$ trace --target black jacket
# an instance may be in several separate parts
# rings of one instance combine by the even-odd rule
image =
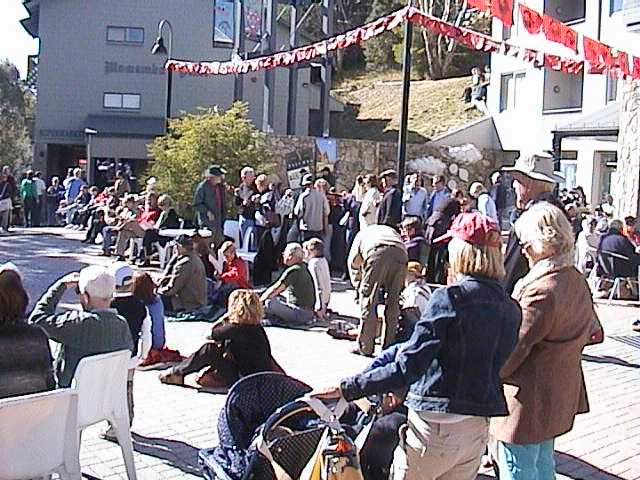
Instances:
[[[0,326],[0,398],[36,393],[54,389],[55,385],[53,370],[53,364],[48,337],[41,328],[25,323],[19,322]]]
[[[604,277],[612,279],[618,277],[636,277],[638,273],[638,267],[640,264],[640,255],[635,254],[635,249],[632,243],[624,236],[619,231],[610,229],[608,233],[601,237],[598,248],[597,255],[598,264],[602,271]],[[620,257],[627,257],[625,259]]]
[[[504,265],[506,274],[503,282],[506,291],[510,294],[512,293],[516,283],[528,273],[530,268],[526,259],[523,255],[521,249],[518,239],[512,226],[509,235],[505,255]],[[552,193],[546,193],[540,195],[533,200],[529,202],[523,211],[525,211],[533,205],[539,202],[545,201],[551,203],[559,208],[564,212],[563,207]]]
[[[378,224],[383,224],[396,228],[402,219],[402,196],[400,190],[395,186],[390,186],[385,191],[380,205],[378,215]]]

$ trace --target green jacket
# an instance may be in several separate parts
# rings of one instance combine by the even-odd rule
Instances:
[[[32,180],[26,178],[21,181],[20,187],[20,194],[22,201],[26,198],[30,198],[37,199],[37,191],[35,182]]]
[[[59,280],[51,286],[36,305],[30,317],[30,323],[40,326],[46,332],[50,339],[61,344],[54,362],[58,386],[64,388],[70,386],[78,363],[83,357],[126,349],[133,350],[133,342],[127,322],[112,309],[89,311],[72,310],[56,314],[56,307],[66,290],[64,283]]]

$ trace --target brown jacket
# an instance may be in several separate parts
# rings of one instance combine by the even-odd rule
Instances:
[[[192,251],[185,255],[174,258],[168,265],[159,290],[160,294],[170,297],[174,310],[180,310],[191,311],[207,305],[206,280],[205,267],[198,255]]]
[[[584,277],[573,267],[566,267],[547,273],[524,288],[517,300],[521,306],[523,316],[517,346],[501,370],[509,416],[491,418],[491,432],[494,438],[507,443],[524,444],[537,443],[554,438],[571,430],[576,413],[586,413],[589,409],[581,362],[582,351],[589,339],[594,311],[591,295]]]

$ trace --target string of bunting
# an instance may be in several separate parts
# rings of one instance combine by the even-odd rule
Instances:
[[[332,38],[288,51],[246,60],[238,59],[222,62],[197,62],[171,59],[166,62],[165,68],[178,73],[207,76],[214,75],[244,74],[279,67],[287,67],[323,56],[331,52],[361,43],[402,25],[406,21],[410,21],[432,32],[445,36],[474,50],[516,57],[539,68],[544,67],[568,73],[578,74],[584,71],[585,62],[580,59],[550,54],[500,41],[495,40],[488,36],[466,28],[456,26],[436,17],[427,14],[413,7],[406,7],[397,11]],[[625,52],[613,51],[610,47],[584,36],[583,41],[584,56],[588,66],[588,73],[607,73],[613,76],[640,78],[640,58],[632,57],[632,69],[629,64],[629,56]],[[561,44],[578,53],[578,37],[574,30],[560,22],[520,4],[521,17],[526,30],[533,34],[544,32],[547,39]],[[500,13],[510,5],[513,9],[513,0],[475,0],[484,2],[494,15],[496,4],[500,6]]]

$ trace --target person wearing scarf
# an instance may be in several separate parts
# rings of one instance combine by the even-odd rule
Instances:
[[[515,225],[515,233],[531,270],[516,284],[512,295],[522,308],[522,322],[517,346],[501,370],[509,416],[491,419],[491,434],[496,443],[494,453],[502,480],[518,480],[525,479],[550,480],[555,478],[554,449],[555,438],[571,430],[576,415],[589,410],[581,362],[582,349],[589,342],[595,313],[590,291],[584,277],[574,266],[574,235],[570,224],[562,210],[548,202],[538,202],[524,212]]]

